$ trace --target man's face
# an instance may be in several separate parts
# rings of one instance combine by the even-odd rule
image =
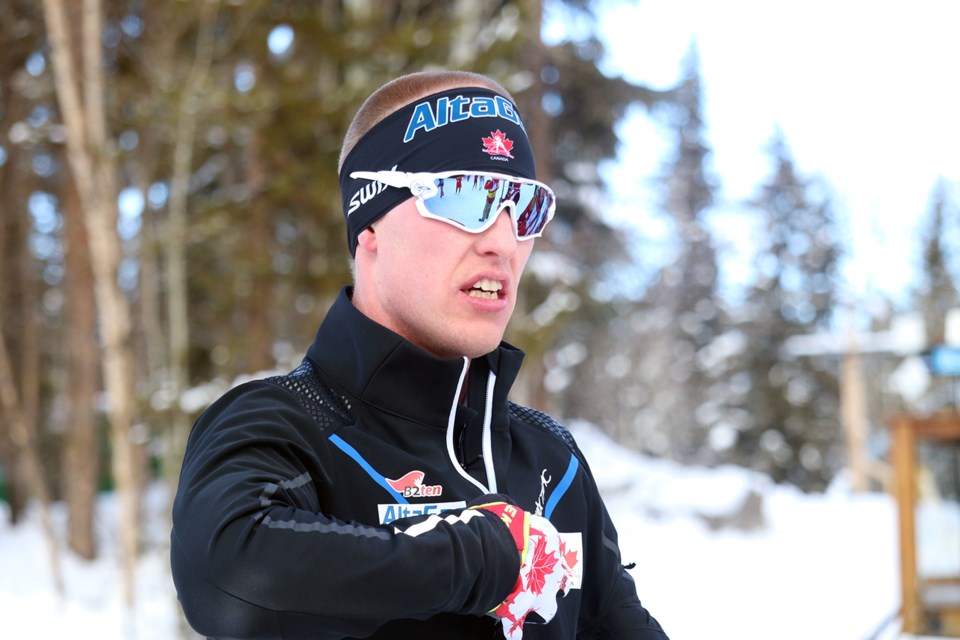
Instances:
[[[468,233],[446,223],[421,217],[412,197],[374,223],[372,235],[362,240],[358,252],[358,267],[368,271],[358,281],[353,301],[364,314],[428,351],[442,357],[478,357],[498,347],[515,306],[519,281],[534,244],[533,240],[517,241],[508,211],[503,211],[493,226],[481,234]]]

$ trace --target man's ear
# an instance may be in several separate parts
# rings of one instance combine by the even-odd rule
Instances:
[[[357,240],[358,249],[362,248],[364,250],[371,253],[375,253],[377,249],[377,240],[375,231],[371,225],[359,233]]]

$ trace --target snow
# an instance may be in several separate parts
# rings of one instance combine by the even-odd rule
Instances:
[[[177,607],[170,579],[165,541],[168,529],[163,514],[167,500],[163,488],[152,487],[145,497],[145,511],[148,515],[148,525],[145,531],[145,549],[140,558],[135,608],[131,612],[124,606],[121,591],[116,527],[116,502],[112,494],[100,497],[97,509],[97,533],[100,546],[100,558],[89,562],[61,550],[61,560],[65,589],[64,597],[60,598],[55,594],[47,549],[41,532],[37,510],[30,508],[24,522],[12,528],[8,523],[6,503],[0,503],[0,602],[5,638],[42,638],[170,640],[176,637]],[[53,509],[54,525],[62,532],[65,525],[65,511],[58,503]]]
[[[618,529],[625,563],[637,562],[632,570],[642,601],[662,623],[672,639],[803,640],[861,640],[880,629],[898,607],[899,593],[896,511],[892,497],[881,493],[853,494],[841,478],[825,494],[809,495],[771,482],[764,476],[734,467],[706,470],[648,458],[621,448],[588,424],[571,424],[571,429],[588,459]],[[64,552],[63,559],[66,596],[61,600],[54,595],[46,552],[35,510],[19,526],[11,527],[0,511],[0,604],[5,638],[42,638],[168,640],[178,637],[178,609],[169,576],[166,542],[169,529],[165,516],[167,497],[159,485],[148,492],[145,502],[148,526],[138,574],[136,605],[131,612],[122,605],[116,548],[115,503],[112,495],[102,495],[97,512],[101,555],[90,563]],[[934,567],[940,562],[960,563],[957,541],[960,513],[954,503],[927,504],[919,519],[930,523],[941,548],[922,542],[921,547],[934,550],[920,558],[922,567]],[[876,640],[900,638],[895,625],[876,636]],[[64,527],[62,505],[55,505],[55,525]]]

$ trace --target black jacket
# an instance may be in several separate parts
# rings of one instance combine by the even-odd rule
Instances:
[[[564,536],[565,548],[582,572],[582,583],[560,599],[556,617],[547,625],[530,616],[524,628],[524,639],[599,638],[665,639],[664,633],[639,602],[632,579],[622,568],[616,534],[586,463],[569,433],[547,416],[506,400],[524,354],[507,344],[476,361],[438,359],[362,315],[353,306],[346,288],[331,308],[301,366],[289,374],[248,383],[232,390],[203,412],[190,435],[174,507],[171,558],[174,580],[187,621],[199,632],[213,638],[498,638],[499,626],[485,613],[499,604],[512,589],[520,564],[508,529],[495,517],[463,517],[465,505],[485,494],[504,493],[525,510],[542,513]],[[425,532],[411,535],[410,525],[425,521]],[[461,383],[467,384],[466,404],[458,403]]]

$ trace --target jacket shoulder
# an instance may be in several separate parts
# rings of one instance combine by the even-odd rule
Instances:
[[[582,461],[583,457],[571,433],[557,421],[546,413],[508,401],[509,413],[512,418],[539,429],[562,441],[567,448]]]
[[[323,431],[351,422],[351,407],[349,401],[323,381],[310,361],[305,358],[297,368],[287,374],[274,376],[264,379],[265,382],[281,387],[296,399],[301,406],[314,420]]]

